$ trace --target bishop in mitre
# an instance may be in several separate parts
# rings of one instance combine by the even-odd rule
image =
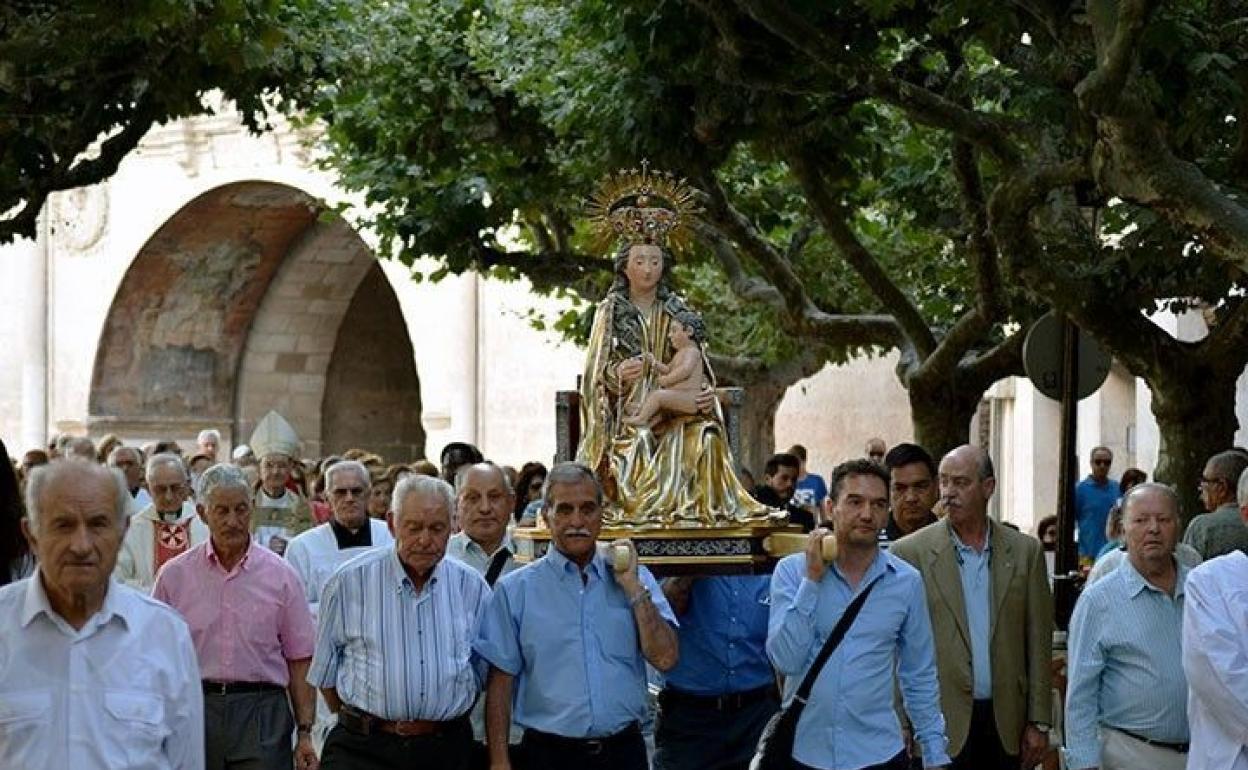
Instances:
[[[270,411],[257,424],[249,443],[259,461],[260,477],[253,496],[253,532],[257,543],[283,555],[290,539],[314,525],[311,506],[303,496],[288,486],[293,466],[300,454],[300,439],[290,423],[275,411]]]

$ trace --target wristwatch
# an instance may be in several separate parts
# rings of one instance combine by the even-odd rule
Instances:
[[[297,733],[306,733],[310,734],[312,730],[312,723],[299,723],[297,726]]]
[[[1031,724],[1040,732],[1047,734],[1052,730],[1051,726],[1045,723],[1036,722]]]

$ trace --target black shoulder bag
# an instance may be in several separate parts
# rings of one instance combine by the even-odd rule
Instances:
[[[825,664],[846,634],[881,575],[872,580],[851,602],[823,645],[799,686],[792,701],[773,716],[763,730],[755,756],[750,765],[750,770],[792,770],[792,756],[798,723],[815,682]]]

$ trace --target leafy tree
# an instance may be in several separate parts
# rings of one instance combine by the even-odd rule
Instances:
[[[49,193],[100,182],[114,173],[120,161],[154,125],[211,111],[200,98],[214,88],[234,102],[252,130],[263,128],[266,97],[293,80],[311,76],[317,70],[317,51],[299,44],[301,32],[315,19],[319,26],[343,10],[320,0],[185,0],[165,2],[118,3],[107,0],[11,0],[0,5],[0,243],[34,234],[37,217]]]
[[[337,52],[327,78],[295,96],[325,126],[326,160],[345,186],[366,196],[365,218],[405,260],[437,254],[444,273],[477,270],[526,275],[537,288],[595,300],[605,288],[609,266],[583,225],[581,200],[602,174],[649,157],[655,166],[685,172],[708,196],[697,249],[677,270],[683,291],[710,316],[718,370],[750,388],[755,441],[747,462],[770,450],[772,416],[785,388],[827,364],[864,352],[901,348],[899,374],[911,395],[919,437],[938,451],[965,440],[971,416],[986,386],[1019,370],[1019,335],[1004,323],[1033,309],[1001,283],[996,252],[983,242],[986,203],[971,152],[937,131],[912,126],[890,105],[800,92],[779,94],[725,79],[717,30],[698,9],[654,1],[560,3],[497,0],[396,4],[360,9],[349,24],[327,30],[321,49]],[[556,322],[571,335],[585,328],[584,305]]]

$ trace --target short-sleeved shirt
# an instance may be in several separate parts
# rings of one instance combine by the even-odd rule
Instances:
[[[770,605],[770,576],[717,576],[700,578],[691,585],[687,610],[679,616],[679,659],[677,665],[664,676],[665,684],[687,693],[705,697],[716,697],[775,685],[774,675],[765,649]]]
[[[474,648],[491,665],[516,678],[513,693],[513,722],[523,727],[573,738],[600,737],[614,734],[646,717],[646,669],[630,598],[617,582],[604,556],[596,555],[583,572],[553,547],[542,558],[498,580]],[[679,627],[670,607],[650,572],[642,566],[638,575],[661,616],[674,627]]]
[[[1118,481],[1107,479],[1104,484],[1099,484],[1089,475],[1076,485],[1076,511],[1079,555],[1091,560],[1097,556],[1107,541],[1105,530],[1109,511],[1120,497]]]
[[[796,482],[792,499],[797,505],[818,507],[822,505],[828,494],[827,486],[823,478],[817,474],[809,473]]]
[[[286,687],[289,683],[289,661],[309,659],[313,654],[316,629],[305,598],[305,591],[294,569],[281,557],[253,542],[238,564],[228,572],[220,564],[210,539],[167,563],[158,574],[152,597],[170,605],[180,613],[190,628],[203,679],[211,681],[268,683]]]

